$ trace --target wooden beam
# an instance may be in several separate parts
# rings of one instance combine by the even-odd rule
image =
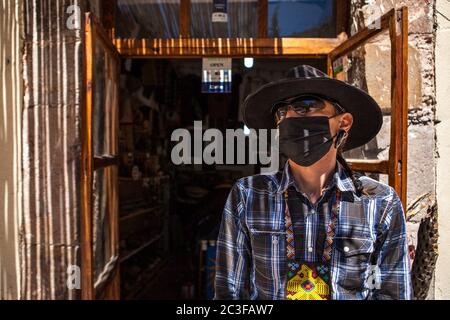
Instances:
[[[95,32],[95,38],[102,42],[103,46],[107,51],[113,55],[116,60],[120,59],[119,54],[115,47],[113,42],[106,31],[100,24],[96,17],[92,15],[91,18],[91,22],[93,26],[92,28],[93,36]]]
[[[395,22],[396,26],[395,40],[396,44],[395,58],[396,62],[395,92],[396,110],[396,125],[398,125],[397,144],[398,167],[397,168],[397,191],[405,209],[407,202],[407,172],[408,124],[408,38],[408,7],[402,7],[397,13]]]
[[[392,67],[391,80],[391,104],[392,108],[391,117],[391,133],[390,158],[390,169],[389,184],[394,187],[402,202],[405,209],[407,202],[407,153],[408,137],[407,133],[408,103],[408,7],[403,7],[391,18],[390,25],[390,34],[392,51],[391,58]]]
[[[268,0],[261,0],[259,1],[258,2],[258,37],[261,38],[267,38],[268,36]]]
[[[82,188],[81,191],[81,200],[82,204],[81,217],[81,295],[83,300],[91,300],[94,298],[93,291],[93,276],[92,227],[91,210],[92,200],[91,196],[92,184],[92,171],[93,167],[92,158],[92,122],[93,90],[93,52],[94,44],[92,14],[86,14],[84,59],[85,65],[83,76],[85,85],[85,101],[82,110],[81,132],[82,142],[81,181]]]
[[[391,110],[391,136],[389,154],[389,166],[390,170],[389,177],[389,183],[396,191],[401,196],[401,174],[399,170],[401,159],[402,140],[401,133],[402,116],[401,99],[401,77],[402,67],[401,60],[400,43],[397,37],[398,26],[396,20],[396,13],[390,18],[389,29],[391,44]]]
[[[114,165],[119,165],[119,160],[118,156],[113,156],[115,157],[95,157],[94,160],[94,170]]]
[[[366,27],[354,35],[330,52],[330,58],[331,62],[333,62],[340,57],[341,57],[364,45],[364,44],[375,36],[389,29],[390,21],[395,15],[395,9],[392,9],[387,13],[380,18],[380,28],[372,28]]]
[[[102,20],[102,24],[111,39],[114,39],[115,31],[116,10],[117,4],[117,0],[102,0],[101,3]]]
[[[408,63],[409,37],[408,39],[409,31],[409,27],[408,7],[401,7],[401,29],[402,45],[401,43],[402,51],[402,107],[403,111],[402,118],[402,194],[400,195],[405,209],[406,208],[407,202],[407,195],[408,151],[408,111],[409,103],[408,99],[409,95],[408,88],[409,87],[408,83],[409,69]]]
[[[349,20],[350,12],[349,1],[347,0],[336,0],[335,3],[335,8],[334,12],[336,24],[336,36],[342,33],[343,32],[347,34],[349,34]]]
[[[93,91],[95,80],[94,67],[96,63],[94,53],[94,49],[96,45],[100,45],[110,57],[115,60],[115,79],[114,83],[118,86],[119,68],[119,56],[109,37],[93,15],[86,14],[85,30],[84,65],[83,75],[85,99],[82,111],[82,121],[81,129],[82,145],[81,178],[82,182],[81,199],[82,204],[81,221],[81,269],[82,299],[90,300],[95,298],[94,283],[94,264],[92,214],[92,205],[93,173],[95,169],[118,164],[118,158],[116,155],[109,157],[94,158],[93,151],[93,112],[95,95]],[[117,194],[118,182],[116,177],[110,183],[109,188],[111,192],[110,202],[111,240],[114,247],[112,251],[118,256],[118,207],[117,202],[118,196]],[[116,113],[112,118],[112,122],[118,122],[118,95],[112,100],[114,105],[109,106]],[[117,141],[117,136],[113,140],[114,145],[111,152],[116,152],[118,148]],[[112,123],[112,130],[117,133],[116,128],[118,124]],[[118,87],[114,93],[118,94]]]
[[[183,38],[188,38],[190,34],[190,0],[181,0],[180,3],[180,12],[179,16],[180,32],[180,37]]]
[[[360,172],[376,173],[385,174],[389,174],[389,161],[387,160],[359,160],[353,159],[355,160],[347,160],[347,162],[351,168],[352,170]]]
[[[264,38],[219,38],[217,39],[115,39],[114,43],[120,55],[126,57],[155,57],[216,56],[284,56],[288,55],[305,56],[313,56],[317,57],[329,54],[335,48],[343,42],[335,38],[278,38],[274,39]]]

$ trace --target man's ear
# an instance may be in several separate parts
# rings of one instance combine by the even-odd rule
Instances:
[[[341,116],[339,129],[343,130],[347,132],[351,129],[353,122],[353,115],[347,112]]]

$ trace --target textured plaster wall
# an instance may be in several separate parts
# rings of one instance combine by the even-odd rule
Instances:
[[[22,12],[21,1],[0,1],[0,148],[1,152],[0,169],[0,300],[19,298],[20,279],[19,264],[19,227],[21,212],[21,166],[20,162],[21,156],[21,117],[23,93],[22,86],[21,60],[22,56],[22,40],[21,36],[22,26],[21,22]]]
[[[80,119],[82,100],[83,51],[84,1],[72,0],[47,1],[41,0],[25,0],[24,20],[25,43],[24,62],[23,155],[22,167],[23,173],[23,222],[21,226],[21,251],[23,255],[21,262],[22,279],[21,290],[25,299],[74,299],[79,297],[80,290],[67,288],[67,271],[69,266],[80,266],[80,233],[79,229],[80,217]],[[68,6],[78,6],[80,14],[79,24],[68,24],[69,19],[75,16]]]
[[[448,173],[450,169],[450,64],[450,1],[444,0],[437,0],[437,21],[438,25],[437,29],[436,50],[436,98],[437,102],[436,115],[438,122],[436,126],[437,150],[438,155],[437,162],[437,185],[436,189],[439,215],[438,219],[439,225],[439,255],[435,275],[435,289],[436,299],[450,299],[450,207],[449,182]]]
[[[353,34],[369,23],[376,7],[376,14],[383,14],[394,8],[408,7],[409,12],[408,85],[408,129],[407,202],[409,203],[422,194],[429,192],[434,194],[436,187],[436,121],[435,117],[436,101],[435,52],[436,29],[435,0],[371,0],[352,0],[352,12],[351,29]],[[361,53],[361,58],[355,72],[355,81],[360,83],[377,101],[385,111],[389,114],[391,89],[390,84],[390,61],[391,49],[388,33],[381,35],[366,45]],[[380,133],[370,147],[370,150],[359,150],[353,151],[367,158],[387,159],[389,150],[390,115],[386,115],[383,119],[385,123]],[[408,234],[413,244],[416,240],[417,222],[408,223]],[[434,289],[432,283],[428,299],[434,299]],[[382,176],[380,180],[387,183],[387,176]],[[362,74],[366,76],[361,79],[357,78]]]

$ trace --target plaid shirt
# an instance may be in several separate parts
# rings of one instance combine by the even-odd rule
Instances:
[[[284,191],[289,190],[289,207],[294,225],[296,254],[302,259],[309,262],[318,261],[322,253],[326,227],[330,214],[332,196],[337,188],[341,191],[341,200],[330,265],[332,299],[411,299],[412,295],[404,213],[400,200],[393,188],[364,176],[360,180],[367,194],[358,196],[351,179],[338,161],[335,174],[315,205],[311,204],[305,195],[298,190],[287,163],[283,170],[273,174],[257,175],[239,179],[232,188],[225,206],[217,244],[215,291],[215,299],[285,299],[286,274],[285,205]]]

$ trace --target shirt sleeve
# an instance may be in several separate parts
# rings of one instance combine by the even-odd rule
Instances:
[[[249,234],[245,222],[245,206],[244,191],[237,181],[231,190],[224,208],[217,244],[216,261],[215,290],[214,301],[219,299],[228,300],[249,299],[249,270],[251,255]]]
[[[392,197],[386,208],[381,223],[383,231],[382,237],[383,241],[379,254],[377,264],[379,268],[380,274],[378,278],[380,282],[375,288],[373,294],[373,298],[379,300],[412,300],[412,291],[410,265],[408,254],[406,231],[406,224],[404,212],[401,202],[395,190],[391,188]]]

